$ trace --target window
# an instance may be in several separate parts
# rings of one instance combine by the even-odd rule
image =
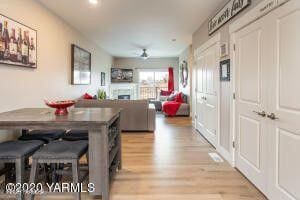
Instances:
[[[144,70],[139,72],[139,98],[142,99],[156,99],[158,96],[160,90],[167,90],[168,88],[168,72],[164,70],[151,71],[149,70]]]

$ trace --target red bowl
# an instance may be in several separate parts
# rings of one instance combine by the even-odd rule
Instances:
[[[75,103],[75,101],[73,100],[55,101],[49,101],[45,100],[45,104],[50,107],[56,109],[55,114],[56,115],[67,115],[68,113],[68,112],[67,108],[73,106]]]

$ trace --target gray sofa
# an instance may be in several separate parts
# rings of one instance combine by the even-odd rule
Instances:
[[[121,117],[121,129],[124,131],[149,131],[154,132],[156,127],[155,120],[156,116],[155,109],[153,105],[149,104],[148,100],[92,100],[88,100],[80,99],[76,101],[75,107],[80,108],[122,108]]]
[[[183,101],[184,101],[180,106],[177,112],[176,111],[176,116],[190,116],[190,106],[188,102],[188,96],[184,94],[183,95]],[[161,96],[160,99],[162,103],[162,108],[164,104],[164,103],[168,101],[168,96]]]

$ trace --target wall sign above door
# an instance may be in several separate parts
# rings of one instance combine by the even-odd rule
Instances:
[[[208,25],[209,35],[210,35],[220,28],[223,25],[240,12],[248,6],[250,5],[251,1],[252,0],[231,0],[209,21]]]

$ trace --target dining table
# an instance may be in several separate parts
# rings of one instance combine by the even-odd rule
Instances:
[[[95,184],[94,185],[95,190],[89,195],[98,196],[102,196],[102,200],[109,200],[110,181],[113,175],[122,168],[121,143],[120,118],[121,109],[111,108],[71,108],[67,115],[59,116],[55,115],[53,109],[49,108],[24,108],[16,110],[0,113],[0,130],[16,130],[21,132],[23,130],[49,130],[53,129],[76,130],[88,130],[88,136],[89,142],[88,155],[89,183]],[[110,144],[110,134],[111,130],[117,131],[113,148]]]

